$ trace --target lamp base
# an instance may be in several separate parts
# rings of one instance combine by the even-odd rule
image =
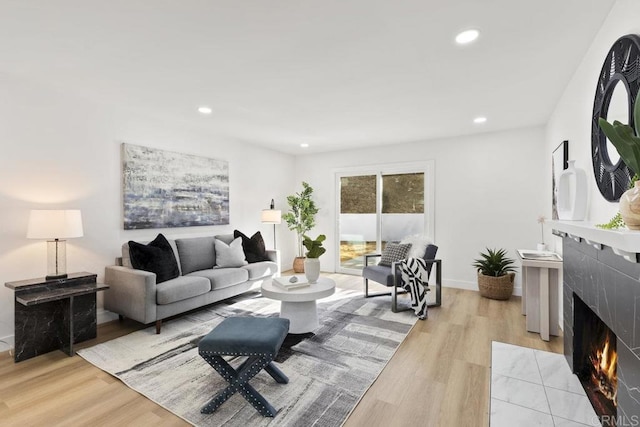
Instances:
[[[45,276],[45,280],[62,279],[67,277],[66,270],[66,241],[64,240],[57,239],[53,240],[47,241],[47,275]]]

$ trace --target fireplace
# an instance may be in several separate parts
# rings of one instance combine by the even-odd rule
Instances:
[[[617,255],[611,247],[585,240],[576,236],[564,235],[563,241],[563,324],[564,354],[569,365],[581,381],[602,425],[622,427],[640,427],[640,241],[636,253]]]
[[[613,331],[574,293],[574,337],[573,362],[574,370],[585,390],[587,395],[604,426],[615,425],[608,421],[617,419],[617,338]]]

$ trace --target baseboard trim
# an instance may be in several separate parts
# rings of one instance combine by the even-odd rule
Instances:
[[[469,290],[478,291],[478,287],[477,282],[460,281],[452,280],[443,280],[442,287],[446,287]],[[516,285],[514,288],[513,295],[518,296],[522,296],[522,290],[521,286]]]
[[[15,345],[15,336],[13,335],[8,335],[10,336],[0,337],[0,353],[3,353],[9,351],[13,349]]]
[[[99,308],[96,313],[97,319],[97,324],[100,324],[112,321],[118,319],[118,314],[108,311],[103,308]]]

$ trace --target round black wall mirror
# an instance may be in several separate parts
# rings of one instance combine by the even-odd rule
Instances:
[[[606,137],[599,126],[598,119],[602,117],[610,122],[614,120],[633,125],[633,104],[640,87],[640,36],[631,34],[622,37],[615,42],[608,53],[599,76],[594,102],[592,118],[592,160],[595,179],[600,192],[606,200],[614,202],[619,200],[620,196],[628,189],[633,173],[619,156],[614,146]]]

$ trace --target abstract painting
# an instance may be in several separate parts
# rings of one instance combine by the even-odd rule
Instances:
[[[124,230],[136,229],[165,228],[229,224],[229,170],[227,161],[122,143]]]
[[[563,170],[568,168],[568,140],[564,140],[553,152],[552,157],[552,219],[557,221],[558,217],[557,199],[558,191],[558,182],[560,175],[563,171]]]

